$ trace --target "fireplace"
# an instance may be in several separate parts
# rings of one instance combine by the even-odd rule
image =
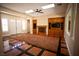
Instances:
[[[36,27],[38,28],[38,34],[41,35],[46,35],[46,26],[40,26]]]

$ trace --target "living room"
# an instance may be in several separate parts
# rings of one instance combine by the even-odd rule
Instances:
[[[22,3],[18,4],[18,3],[11,4],[7,3],[2,3],[4,4],[0,4],[0,9],[2,10],[0,10],[1,30],[2,30],[1,33],[2,37],[1,35],[2,40],[0,41],[1,43],[1,48],[2,46],[1,52],[5,55],[10,56],[39,56],[63,56],[67,55],[65,56],[73,55],[74,52],[72,50],[73,39],[75,39],[72,37],[76,37],[72,35],[74,35],[74,28],[72,28],[72,27],[74,23],[73,19],[75,19],[75,17],[73,18],[72,16],[74,15],[71,15],[72,13],[76,15],[75,12],[76,14],[76,4],[57,3],[56,4],[46,3]],[[68,40],[68,39],[72,39],[72,40]],[[2,47],[3,45],[5,47]],[[45,7],[48,6],[50,7]],[[67,20],[68,19],[70,20]]]

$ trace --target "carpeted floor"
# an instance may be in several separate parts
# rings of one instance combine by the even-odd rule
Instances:
[[[11,49],[7,51],[6,50],[5,55],[10,56],[57,56],[55,55],[60,56],[65,56],[69,55],[66,45],[65,40],[60,40],[60,38],[57,38],[45,36],[36,35],[28,34],[17,34],[19,35],[15,35],[9,36],[10,48]],[[25,43],[21,45],[14,48],[11,47],[15,46],[16,42],[17,44],[18,42],[23,43],[21,42],[25,42]]]

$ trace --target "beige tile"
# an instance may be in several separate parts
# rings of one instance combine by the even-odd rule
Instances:
[[[25,44],[19,47],[20,48],[23,50],[25,50],[31,47],[31,45]]]
[[[65,48],[61,48],[61,53],[65,55],[69,55],[68,50]]]
[[[24,54],[20,55],[23,56],[28,56],[30,55]]]
[[[56,54],[52,52],[46,51],[44,51],[42,55],[43,56],[56,56]]]
[[[36,47],[34,47],[32,48],[26,52],[33,54],[34,55],[38,55],[40,53],[41,49]]]
[[[6,55],[11,56],[15,56],[21,53],[21,51],[17,49],[14,49],[6,53]]]
[[[13,44],[19,42],[18,40],[11,40],[10,43]]]
[[[61,47],[67,48],[66,44],[61,44]]]

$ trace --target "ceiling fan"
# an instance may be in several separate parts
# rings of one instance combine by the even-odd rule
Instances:
[[[40,13],[45,13],[41,11],[43,10],[39,9],[36,9],[35,12]]]

